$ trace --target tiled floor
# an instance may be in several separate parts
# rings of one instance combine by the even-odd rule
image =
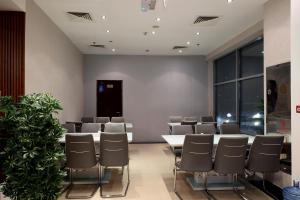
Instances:
[[[130,175],[131,181],[128,192],[126,197],[122,198],[115,198],[113,199],[148,200],[178,200],[178,197],[174,193],[172,188],[173,186],[173,171],[174,157],[167,144],[130,144]],[[178,177],[178,190],[183,198],[184,200],[201,199],[207,199],[201,191],[193,191],[189,186],[185,180],[185,174],[180,174]],[[254,200],[264,200],[271,199],[263,193],[250,185],[247,185],[246,190],[244,191],[249,199]],[[230,200],[241,199],[233,191],[210,191],[218,200]],[[116,175],[112,182],[103,188],[107,191],[119,191],[120,187],[120,178],[117,171],[114,171],[113,175]],[[74,192],[84,193],[93,190],[92,186],[81,186],[77,185]],[[100,199],[99,189],[92,199],[93,200]],[[58,199],[62,200],[65,199],[65,193]],[[124,185],[126,183],[124,178]]]

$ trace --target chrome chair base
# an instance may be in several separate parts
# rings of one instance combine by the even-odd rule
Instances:
[[[98,183],[95,188],[92,192],[92,193],[86,196],[74,196],[70,195],[71,192],[74,186],[73,182],[72,169],[69,169],[70,177],[70,183],[64,191],[67,191],[66,195],[66,199],[88,199],[93,197],[97,191],[99,187],[100,171],[99,164],[98,166],[98,170],[97,177]]]
[[[101,175],[100,178],[100,196],[103,198],[111,198],[124,197],[128,194],[127,193],[130,183],[129,169],[129,165],[127,165],[127,182],[126,187],[124,193],[118,194],[104,194],[103,191],[103,186],[101,178]],[[123,175],[123,171],[124,167],[122,167],[122,177]],[[100,175],[101,173],[101,166],[100,168]]]
[[[204,188],[205,186],[204,194],[208,200],[216,200],[216,198],[211,194],[209,192],[206,188],[207,182],[207,173],[203,173],[204,175]],[[179,199],[182,200],[183,200],[183,199],[179,193],[176,189],[176,184],[177,174],[177,170],[178,172],[176,165],[173,171],[174,171],[174,192]]]
[[[234,174],[232,175],[233,181],[233,188],[235,193],[243,200],[251,200],[244,195],[245,194],[240,193],[237,187],[238,179],[238,174]]]

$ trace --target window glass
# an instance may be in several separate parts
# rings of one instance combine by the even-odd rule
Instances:
[[[258,77],[260,78],[256,78],[244,80],[240,82],[240,127],[243,132],[246,132],[252,135],[261,134],[263,134],[264,130],[264,120],[263,89],[263,77]]]
[[[216,119],[218,123],[219,124],[220,124],[224,122],[235,122],[236,120],[236,84],[235,82],[233,83],[229,83],[215,86],[216,108]]]
[[[240,50],[240,77],[245,77],[263,73],[263,44],[262,40],[260,40],[258,41],[253,43],[245,47]]]
[[[236,54],[237,53],[233,52],[215,61],[215,82],[220,83],[218,82],[223,82],[235,79],[236,75]]]

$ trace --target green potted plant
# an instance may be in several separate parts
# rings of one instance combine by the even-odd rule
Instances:
[[[60,168],[60,161],[64,158],[63,149],[58,141],[63,134],[63,130],[59,123],[58,119],[54,116],[58,111],[62,109],[58,100],[47,94],[34,94],[21,97],[20,102],[14,103],[10,97],[0,97],[0,111],[3,115],[0,115],[0,125],[9,136],[4,150],[1,154],[4,170],[6,177],[1,189],[4,195],[13,200],[53,200],[57,199],[62,185],[63,178],[65,174]]]

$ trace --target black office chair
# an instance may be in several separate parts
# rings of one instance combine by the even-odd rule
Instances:
[[[191,125],[175,125],[172,127],[172,131],[171,134],[174,135],[182,135],[193,134],[194,132],[194,131]],[[175,164],[177,160],[177,158],[181,157],[182,149],[181,147],[174,147],[176,148],[171,148],[175,156]]]
[[[105,123],[103,124],[110,122],[110,118],[108,117],[96,117],[96,123]]]
[[[112,117],[111,120],[112,123],[125,123],[125,118],[123,117]]]
[[[246,153],[248,142],[248,138],[246,137],[239,137],[235,138],[220,138],[217,148],[215,158],[214,165],[214,169],[217,173],[222,174],[227,174],[232,175],[234,192],[238,194],[241,198],[246,199],[243,195],[238,192],[237,184],[238,182],[238,174],[244,174],[245,168],[245,163]]]
[[[94,123],[94,118],[92,117],[82,117],[81,120],[82,123]]]
[[[213,163],[212,162],[212,155],[214,135],[205,134],[207,135],[186,135],[185,137],[182,154],[181,161],[175,163],[174,176],[174,191],[177,196],[182,199],[181,195],[177,192],[176,187],[176,183],[177,171],[183,171],[191,173],[198,172],[203,173],[204,181],[204,185],[203,183],[205,193],[210,200],[210,195],[207,190],[207,173],[212,170]]]
[[[81,128],[81,132],[84,133],[97,133],[101,128],[101,124],[97,123],[83,123]]]
[[[240,134],[240,129],[238,124],[234,123],[224,123],[220,125],[220,134]]]
[[[96,157],[95,148],[93,137],[92,135],[88,135],[78,134],[74,135],[68,134],[65,136],[66,142],[66,166],[69,170],[70,182],[70,184],[67,190],[66,197],[68,199],[82,199],[91,198],[95,193],[98,189],[99,185],[99,174],[100,174],[98,162]],[[95,188],[90,195],[86,196],[71,196],[70,194],[73,188],[73,170],[86,170],[94,167],[96,166],[98,167],[97,178],[97,182],[98,182]]]
[[[114,194],[110,195],[106,194],[103,193],[102,177],[100,177],[100,183],[101,185],[100,190],[100,194],[102,198],[118,197],[122,197],[126,196],[130,182],[129,173],[129,162],[128,143],[127,134],[123,133],[102,133],[100,139],[100,171],[102,166],[107,168],[108,167],[122,167],[122,170],[126,165],[127,167],[127,183],[124,194]]]
[[[197,126],[196,124],[195,133],[198,134],[214,134],[216,133],[216,129],[214,124],[198,124]]]
[[[185,117],[184,116],[183,121],[197,121],[198,120],[196,116],[190,116],[189,117]]]
[[[252,145],[250,149],[249,157],[246,164],[246,169],[255,174],[255,172],[259,172],[263,174],[262,183],[263,181],[263,188],[265,192],[271,196],[276,199],[267,189],[265,185],[265,174],[270,173],[275,173],[279,171],[280,169],[280,156],[283,145],[284,137],[282,136],[256,136]]]
[[[62,126],[65,130],[66,128],[66,133],[75,133],[76,132],[76,128],[74,123],[65,123],[67,124],[62,124]]]
[[[172,123],[181,123],[181,122],[183,119],[183,117],[181,116],[170,116],[169,118],[169,122]]]
[[[200,119],[202,123],[207,123],[214,122],[214,120],[213,116],[202,116]]]

